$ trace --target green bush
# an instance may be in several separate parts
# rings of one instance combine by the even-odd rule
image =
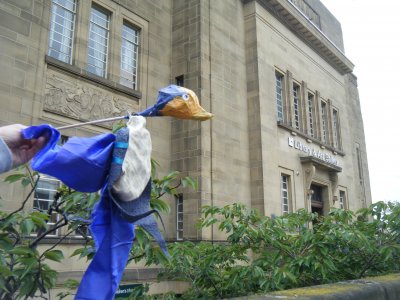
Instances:
[[[209,242],[193,243],[188,241],[174,244],[170,246],[171,259],[165,264],[165,269],[160,278],[186,281],[190,282],[191,287],[182,297],[186,299],[202,298],[207,299],[231,297],[291,288],[334,282],[399,271],[400,236],[400,205],[396,203],[388,203],[378,202],[356,213],[333,208],[327,216],[321,217],[303,210],[276,218],[266,217],[240,204],[234,204],[221,208],[208,206],[203,208],[204,217],[199,222],[200,229],[216,225],[220,231],[227,233],[227,243],[213,243]],[[163,299],[174,298],[169,294],[152,297]]]
[[[9,183],[21,183],[23,187],[30,188],[30,191],[17,210],[10,212],[0,211],[0,299],[28,299],[35,296],[47,300],[49,288],[55,288],[58,272],[48,266],[48,261],[63,262],[64,254],[59,248],[60,244],[72,234],[79,233],[84,239],[84,245],[71,255],[81,258],[91,259],[95,253],[93,240],[88,234],[88,226],[93,208],[99,199],[99,193],[83,193],[72,190],[65,186],[60,187],[54,200],[46,210],[30,209],[27,205],[32,198],[40,177],[37,172],[32,172],[28,167],[24,166],[4,180]],[[156,171],[158,164],[152,159],[152,189],[150,203],[151,208],[161,212],[169,212],[170,208],[166,202],[161,199],[166,195],[176,195],[179,186],[196,188],[196,184],[191,178],[185,177],[181,178],[179,172],[174,172],[162,177],[157,176]],[[130,261],[137,261],[147,256],[149,264],[152,256],[158,262],[166,262],[167,259],[159,247],[152,242],[152,238],[143,228],[136,226],[135,233],[137,241],[132,248]],[[67,280],[64,285],[68,291],[58,294],[60,299],[73,295],[79,283],[75,280]],[[52,238],[52,243],[45,243],[44,239],[49,235],[54,233],[58,229],[62,229],[61,234]],[[58,215],[58,219],[52,227],[47,224],[54,212]],[[39,243],[44,246],[40,252],[37,247]]]

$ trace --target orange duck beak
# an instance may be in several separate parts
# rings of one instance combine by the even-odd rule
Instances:
[[[200,106],[198,98],[196,94],[191,90],[182,87],[186,92],[187,94],[180,96],[175,97],[175,98],[166,104],[162,110],[160,110],[160,114],[164,116],[169,116],[174,117],[180,119],[189,119],[203,121],[207,120],[213,117],[213,115]]]

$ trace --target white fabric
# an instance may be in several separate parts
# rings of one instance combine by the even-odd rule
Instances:
[[[144,190],[151,176],[151,157],[152,145],[149,131],[145,128],[146,120],[143,116],[132,116],[126,125],[129,129],[129,145],[122,166],[122,175],[112,186],[113,190],[118,196],[119,199],[123,201],[130,201],[139,197]]]

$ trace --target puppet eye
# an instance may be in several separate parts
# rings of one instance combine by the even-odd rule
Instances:
[[[188,101],[189,99],[189,95],[187,94],[183,94],[182,96],[183,100]]]

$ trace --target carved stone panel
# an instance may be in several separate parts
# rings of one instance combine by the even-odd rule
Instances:
[[[107,89],[103,89],[79,79],[54,72],[50,70],[47,74],[43,110],[81,121],[88,121],[125,115],[129,112],[134,112],[138,110],[138,104],[136,101],[112,92]],[[100,126],[111,128],[112,123],[104,123]]]

